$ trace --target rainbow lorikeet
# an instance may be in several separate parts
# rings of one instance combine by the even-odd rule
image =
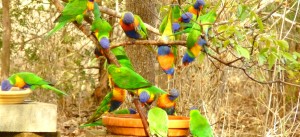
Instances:
[[[189,12],[193,14],[193,19],[195,19],[195,20],[199,17],[200,13],[203,8],[205,4],[204,0],[196,0],[196,2],[192,5],[188,7],[188,8],[184,11]]]
[[[152,86],[148,88],[142,88],[137,90],[137,94],[139,97],[140,102],[143,104],[151,105],[156,98],[160,92],[155,92],[159,89],[156,88],[158,87]]]
[[[121,104],[125,101],[126,95],[127,94],[126,90],[120,88],[116,86],[114,86],[111,93],[110,91],[104,98],[98,107],[96,111],[86,123],[91,123],[98,120],[102,115],[103,114],[107,112],[111,112],[119,108]]]
[[[50,90],[54,91],[56,94],[61,95],[67,95],[66,93],[58,89],[57,89],[51,85],[51,84],[35,74],[30,72],[20,72],[15,74],[14,74],[10,76],[7,80],[4,80],[1,84],[1,88],[3,91],[7,91],[11,89],[10,88],[14,86],[15,87],[21,88],[21,89],[25,88],[29,88],[32,90],[37,89],[35,88],[39,87]]]
[[[88,10],[93,10],[93,7],[95,7],[90,5],[94,5],[94,1],[92,0],[70,0],[66,5],[62,12],[59,16],[54,22],[58,22],[58,23],[51,31],[47,33],[47,36],[50,36],[61,29],[65,26],[70,22],[75,21],[80,24],[82,23],[84,16]]]
[[[119,23],[121,27],[125,33],[129,38],[138,39],[148,39],[148,36],[146,26],[145,26],[143,21],[142,20],[138,15],[134,15],[134,14],[130,12],[127,12],[123,13],[119,22]]]
[[[190,113],[190,131],[193,137],[213,137],[213,133],[211,128],[210,125],[205,117],[201,115],[200,111],[199,110],[195,108],[191,108]]]
[[[188,48],[182,59],[182,61],[185,66],[194,61],[196,57],[197,57],[201,54],[200,53],[205,51],[204,48],[204,47],[207,43],[203,38],[202,39],[200,35],[198,38],[198,42],[197,40],[196,42],[192,47],[188,47]]]
[[[157,103],[157,107],[161,108],[166,111],[168,115],[173,115],[175,113],[175,109],[176,103],[175,101],[179,95],[179,93],[176,89],[172,89],[169,94],[163,94],[158,98]]]
[[[161,89],[157,87],[152,85],[150,82],[145,79],[140,75],[133,70],[125,66],[123,66],[117,67],[116,65],[112,64],[110,64],[107,69],[109,73],[113,83],[119,87],[127,90],[133,93],[135,93],[134,89],[135,90],[137,90],[143,88],[150,88],[147,90],[151,90],[151,92],[155,94],[162,93],[167,93]]]
[[[158,60],[160,66],[163,70],[168,76],[168,80],[170,80],[172,77],[174,73],[175,55],[173,54],[177,52],[177,48],[176,46],[160,45],[158,47],[157,61]],[[165,26],[164,27],[163,33],[161,37],[162,40],[167,41],[171,41],[175,40],[175,38],[173,34],[173,30],[172,26],[173,16],[175,14],[171,14],[173,13],[172,6],[169,11]],[[161,26],[160,28],[162,28]]]
[[[108,49],[110,44],[109,37],[110,33],[112,29],[111,25],[104,19],[103,19],[100,17],[96,18],[95,18],[92,24],[91,31],[93,31],[98,40],[100,45],[101,45],[102,48],[107,49]]]

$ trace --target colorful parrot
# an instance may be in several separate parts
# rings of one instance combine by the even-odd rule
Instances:
[[[99,17],[100,18],[95,18],[93,22],[91,27],[91,31],[93,31],[98,40],[100,45],[101,45],[102,48],[107,49],[108,49],[110,44],[109,37],[110,33],[112,29],[111,25],[104,19],[103,19]]]
[[[117,66],[113,64],[109,64],[107,69],[109,73],[113,83],[114,84],[121,88],[125,89],[133,93],[135,93],[134,89],[135,90],[137,90],[143,88],[150,88],[147,90],[151,90],[151,92],[155,94],[162,93],[167,93],[161,89],[157,87],[152,85],[150,82],[145,79],[140,75],[133,70],[125,66],[123,66],[117,67]]]
[[[173,47],[166,45],[159,45],[158,48],[157,60],[158,60],[160,66],[163,70],[168,76],[168,80],[170,80],[174,74],[175,58],[174,52],[177,52],[177,47],[175,46],[171,46]],[[172,20],[173,22],[173,13],[172,6],[169,11],[167,19],[162,36],[160,38],[165,41],[171,41],[175,40],[175,37],[173,35]],[[162,28],[161,26],[160,28]]]
[[[58,23],[51,31],[47,33],[47,37],[51,36],[52,35],[56,32],[63,28],[63,27],[67,25],[67,23],[74,21],[77,21],[77,23],[81,24],[83,20],[84,16],[88,10],[93,10],[91,5],[94,5],[94,0],[70,0],[66,5],[62,12],[59,16],[54,22],[58,22]]]
[[[205,4],[204,0],[196,0],[196,2],[192,5],[187,8],[186,11],[192,13],[194,15],[193,18],[195,20],[197,20],[199,16],[201,11],[203,8]]]
[[[192,108],[190,112],[190,131],[193,137],[213,137],[213,133],[211,128],[210,125],[205,117],[201,115],[199,110],[195,108]]]
[[[156,98],[158,94],[157,92],[153,92],[157,90],[153,85],[152,87],[146,88],[142,88],[137,90],[137,94],[139,97],[139,99],[142,104],[151,105]]]
[[[127,36],[134,39],[148,39],[148,36],[146,26],[145,26],[143,21],[142,20],[138,15],[134,15],[134,14],[130,12],[127,12],[123,13],[119,22],[120,25]]]
[[[201,54],[200,53],[205,51],[204,48],[204,47],[207,43],[200,35],[198,38],[198,42],[197,40],[196,42],[192,47],[188,47],[188,48],[182,59],[183,64],[186,66],[190,63],[194,61],[196,57],[197,57]]]
[[[148,118],[147,120],[149,124],[149,128],[151,136],[152,137],[167,137],[168,135],[168,116],[165,111],[157,107],[153,107],[155,108],[150,109],[148,113]]]
[[[158,98],[157,103],[157,107],[161,108],[166,111],[168,115],[174,115],[175,111],[176,102],[175,102],[179,95],[179,93],[176,89],[172,89],[169,94],[163,94]]]
[[[103,114],[107,112],[111,112],[119,108],[121,104],[125,101],[126,95],[127,94],[126,90],[120,88],[116,86],[115,85],[112,89],[112,92],[109,92],[104,98],[98,107],[96,111],[92,116],[86,123],[91,123],[98,120],[102,115]]]
[[[20,72],[15,74],[14,74],[10,76],[7,80],[4,80],[1,84],[1,89],[4,91],[10,90],[10,88],[14,86],[15,87],[21,88],[21,89],[25,88],[29,88],[32,90],[36,89],[38,87],[42,87],[42,88],[54,91],[56,94],[61,95],[67,95],[66,93],[58,89],[57,89],[50,84],[50,83],[45,81],[45,80],[38,76],[33,73],[29,72]]]

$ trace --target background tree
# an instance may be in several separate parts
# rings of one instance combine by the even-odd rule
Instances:
[[[10,7],[10,1],[8,0],[3,0],[2,3],[2,22],[3,30],[2,37],[1,62],[1,80],[6,78],[9,76],[10,64],[10,50],[11,30],[10,13],[9,15]]]

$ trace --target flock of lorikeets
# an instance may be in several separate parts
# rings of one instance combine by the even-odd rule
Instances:
[[[180,94],[175,88],[167,92],[155,86],[134,71],[134,69],[122,46],[110,49],[116,57],[121,66],[119,67],[113,64],[109,64],[107,68],[111,90],[104,98],[95,112],[86,123],[86,125],[101,124],[101,115],[108,112],[117,113],[137,113],[132,109],[117,110],[125,100],[128,93],[138,96],[143,106],[147,107],[157,100],[157,107],[165,110],[168,115],[175,115],[176,100]],[[160,40],[167,41],[180,40],[180,35],[187,34],[187,48],[182,59],[182,64],[187,65],[195,60],[201,53],[205,52],[205,47],[207,43],[205,38],[208,34],[211,24],[215,22],[216,18],[215,9],[203,14],[202,10],[205,5],[204,0],[196,0],[193,4],[182,10],[180,5],[173,4],[169,6],[169,11],[163,19],[158,31],[161,33]],[[94,18],[91,26],[91,30],[98,40],[103,49],[109,49],[110,45],[109,37],[113,27],[101,16],[98,4],[92,0],[71,0],[66,5],[60,16],[55,20],[56,26],[46,35],[49,37],[61,29],[69,23],[75,21],[81,25],[85,15],[89,12],[93,12]],[[29,72],[21,72],[13,75],[2,82],[1,87],[3,91],[7,91],[13,86],[21,88],[29,88],[34,89],[37,87],[53,90],[60,95],[66,95],[66,93],[55,88],[51,84],[34,74]],[[119,23],[128,38],[146,40],[148,37],[147,29],[141,18],[131,12],[124,12],[121,17]],[[175,73],[175,64],[178,50],[176,45],[158,45],[157,52],[157,59],[163,71],[168,75],[169,81]],[[202,135],[212,136],[212,132],[204,133],[201,129],[205,126],[209,126],[208,122],[200,113],[196,108],[190,111],[191,122],[190,120],[190,130],[192,135],[197,136],[204,136]],[[95,55],[101,56],[101,49],[95,48]]]

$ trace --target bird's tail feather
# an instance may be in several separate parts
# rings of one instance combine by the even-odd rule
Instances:
[[[53,87],[49,85],[42,85],[42,88],[51,90],[55,92],[57,94],[61,96],[62,95],[67,95],[65,92],[55,88],[56,87]]]
[[[51,36],[58,31],[64,27],[68,22],[66,21],[62,22],[61,22],[56,25],[51,31],[46,34],[46,37],[50,37]]]

